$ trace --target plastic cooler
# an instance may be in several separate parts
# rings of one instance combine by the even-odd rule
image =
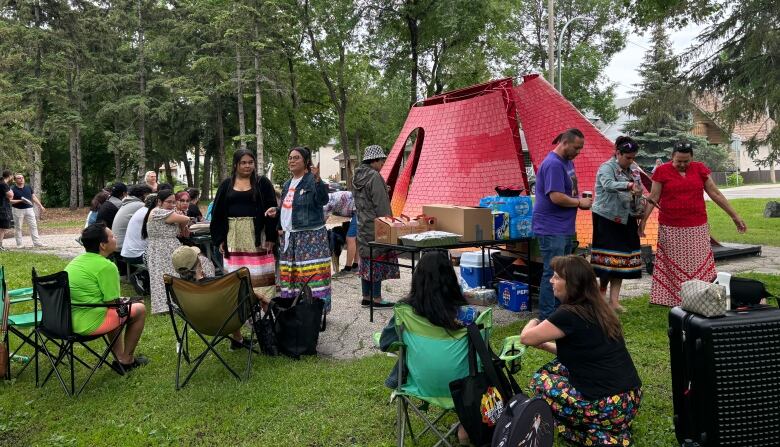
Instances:
[[[482,287],[486,287],[491,284],[493,277],[493,271],[490,265],[490,251],[486,249],[483,257],[481,251],[465,252],[461,255],[460,264],[460,270],[461,276],[470,288]]]

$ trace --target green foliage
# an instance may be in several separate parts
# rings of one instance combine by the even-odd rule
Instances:
[[[560,33],[565,23],[575,17],[582,16],[587,20],[574,20],[564,34],[561,55],[563,93],[577,108],[591,112],[600,117],[606,122],[613,122],[618,116],[613,104],[615,86],[608,82],[604,72],[611,59],[625,46],[626,28],[620,23],[624,16],[620,0],[566,0],[555,2],[555,15],[556,37]],[[497,49],[503,57],[505,75],[515,75],[533,71],[545,73],[549,70],[547,56],[547,0],[535,0],[519,2],[512,2],[507,6],[511,12],[506,23],[498,23],[495,31],[500,42]]]
[[[780,128],[776,124],[780,115],[780,64],[776,63],[780,55],[780,33],[777,28],[780,21],[780,9],[776,0],[722,0],[624,0],[633,22],[641,27],[667,20],[678,26],[691,22],[699,23],[706,26],[694,45],[684,54],[687,68],[686,78],[697,90],[706,94],[716,94],[721,107],[715,117],[728,128],[743,123],[758,124],[761,129],[756,135],[749,135],[744,143],[751,157],[757,157],[759,147],[769,146],[769,155],[756,161],[765,166],[780,162]]]
[[[744,184],[744,179],[742,175],[737,172],[728,175],[727,178],[727,185],[730,186],[740,186]]]

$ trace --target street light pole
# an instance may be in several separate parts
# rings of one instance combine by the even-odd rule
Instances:
[[[588,18],[584,16],[576,16],[571,19],[565,23],[559,36],[558,42],[557,53],[558,88],[558,92],[562,94],[562,83],[561,60],[561,53],[562,41],[566,31],[569,25],[573,22],[577,20],[588,20]]]
[[[554,53],[555,30],[554,27],[554,0],[548,0],[548,71],[548,79],[551,85],[555,85]]]

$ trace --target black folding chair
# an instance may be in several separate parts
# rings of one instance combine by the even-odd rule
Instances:
[[[176,341],[177,357],[175,384],[177,391],[185,386],[209,353],[213,353],[222,364],[236,379],[243,380],[249,377],[254,341],[254,331],[251,332],[247,355],[246,369],[243,375],[238,374],[215,348],[223,341],[230,340],[229,335],[243,326],[244,322],[251,319],[253,329],[255,325],[255,314],[252,309],[255,300],[248,269],[242,268],[224,276],[200,281],[190,281],[165,275],[164,279],[168,306]],[[190,330],[194,332],[206,346],[202,352],[193,358],[190,354],[189,337]],[[182,359],[189,364],[194,361],[183,382],[180,378]],[[181,321],[184,325],[177,324],[177,319]]]
[[[49,359],[51,367],[40,386],[45,386],[52,374],[56,376],[68,396],[76,396],[81,393],[98,368],[105,364],[120,375],[126,373],[117,358],[116,367],[106,360],[126,324],[128,319],[120,325],[114,337],[109,340],[108,334],[98,335],[82,335],[74,333],[72,329],[72,307],[90,307],[113,308],[124,307],[129,316],[129,303],[71,304],[68,274],[64,271],[46,276],[39,276],[33,267],[32,274],[36,340],[39,350]],[[81,345],[97,359],[97,363],[91,365],[73,353],[75,344]],[[91,371],[76,392],[75,367],[76,361]],[[100,354],[86,343],[102,338],[107,347]],[[65,359],[69,367],[70,388],[68,387],[59,368]],[[35,357],[36,387],[39,385],[39,355]],[[37,320],[39,305],[41,310],[41,321]],[[50,350],[49,342],[51,343],[55,349]]]

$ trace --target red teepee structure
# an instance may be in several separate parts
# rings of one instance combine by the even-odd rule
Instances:
[[[585,146],[575,161],[580,191],[593,190],[597,168],[614,153],[614,145],[597,128],[539,75],[524,76],[521,84],[514,87],[511,77],[454,91],[426,99],[412,107],[402,130],[389,155],[381,174],[392,188],[391,203],[394,214],[417,215],[425,204],[439,203],[475,206],[482,197],[493,194],[497,185],[522,183],[528,188],[519,132],[522,128],[531,162],[535,170],[553,146],[551,142],[563,130],[574,127],[579,129],[585,134]],[[579,211],[577,222],[578,239],[582,246],[589,244],[592,236],[591,213]],[[648,225],[648,238],[642,242],[656,244],[657,222],[654,214]],[[407,149],[407,141],[416,131],[416,141]]]

